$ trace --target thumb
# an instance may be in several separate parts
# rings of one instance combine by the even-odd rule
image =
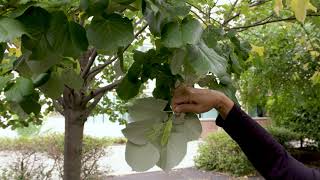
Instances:
[[[177,105],[174,110],[175,112],[180,113],[190,112],[199,113],[199,110],[197,105],[195,104],[180,104],[182,105]]]

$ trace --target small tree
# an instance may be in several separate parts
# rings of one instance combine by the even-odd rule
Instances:
[[[244,8],[248,3],[237,7],[237,1],[229,6],[222,6],[225,19],[221,22],[212,17],[211,10],[216,4],[210,3],[209,13],[203,12],[201,8],[208,8],[204,1],[195,2],[182,0],[83,0],[79,1],[0,1],[0,54],[1,66],[0,89],[4,91],[1,107],[3,116],[8,120],[2,122],[2,127],[11,126],[26,125],[33,121],[39,122],[41,104],[52,106],[65,117],[64,175],[64,179],[80,180],[80,176],[83,133],[84,124],[89,116],[97,106],[112,108],[106,94],[117,87],[117,93],[120,98],[126,101],[136,96],[144,83],[151,79],[156,79],[156,87],[153,92],[154,98],[166,100],[165,111],[169,113],[169,118],[163,120],[166,126],[160,134],[166,134],[162,145],[166,144],[172,129],[170,125],[172,114],[170,106],[171,95],[176,85],[182,83],[188,85],[198,84],[223,91],[234,98],[235,89],[230,75],[241,73],[240,64],[247,59],[249,50],[248,43],[241,42],[233,29],[243,29],[244,27],[232,27],[229,23],[240,15],[234,14],[234,10],[249,11]],[[154,48],[146,52],[134,51],[146,38],[152,41]],[[133,56],[133,62],[127,71],[126,66]],[[113,109],[107,109],[107,113],[112,114]],[[104,98],[103,103],[98,103]]]

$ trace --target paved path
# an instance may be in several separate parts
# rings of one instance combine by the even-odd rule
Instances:
[[[259,177],[239,178],[233,178],[226,175],[221,174],[217,173],[207,172],[201,171],[194,168],[183,168],[181,169],[177,169],[166,173],[166,172],[161,171],[151,172],[132,174],[128,175],[110,176],[107,177],[106,180],[225,180],[244,179],[258,180],[262,180],[264,179]]]
[[[113,175],[133,174],[138,172],[136,172],[132,171],[131,167],[126,163],[125,158],[125,146],[123,145],[120,145],[116,146],[112,146],[108,149],[108,153],[110,153],[105,157],[104,157],[99,161],[99,165],[103,167],[109,167],[111,171],[110,174]],[[188,143],[188,147],[186,155],[179,165],[175,168],[179,168],[194,167],[194,160],[193,162],[194,157],[197,153],[198,147],[201,142],[202,141],[193,141]],[[160,171],[161,169],[155,166],[147,171],[148,172]]]

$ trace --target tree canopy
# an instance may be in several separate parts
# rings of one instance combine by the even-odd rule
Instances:
[[[319,25],[319,2],[307,0],[273,0],[255,0],[234,1],[230,4],[218,4],[212,1],[172,0],[130,0],[32,1],[24,0],[16,1],[0,1],[0,90],[3,92],[0,99],[1,121],[1,127],[27,125],[31,122],[40,123],[44,110],[49,111],[53,108],[64,116],[66,125],[65,146],[65,179],[80,179],[80,172],[83,127],[87,117],[93,113],[108,113],[115,120],[120,113],[125,113],[125,108],[113,103],[107,93],[115,90],[122,102],[132,102],[127,108],[131,119],[124,132],[128,140],[126,155],[127,162],[136,170],[142,171],[150,168],[155,164],[164,169],[170,169],[182,160],[185,153],[187,142],[195,139],[200,135],[199,120],[195,114],[174,114],[170,106],[173,90],[180,85],[192,86],[196,84],[222,91],[237,103],[235,94],[238,87],[237,81],[250,62],[259,63],[256,57],[264,55],[263,43],[245,33],[250,29],[278,22],[299,22],[304,31],[311,31],[302,23]],[[156,85],[152,93],[153,97],[132,100],[150,80],[154,80]],[[152,48],[144,52],[137,49],[145,41],[151,41]],[[319,71],[311,75],[314,82],[318,81]],[[150,156],[143,163],[140,157],[142,153]],[[149,112],[143,111],[141,107],[153,107],[157,109],[148,108]],[[141,129],[148,129],[145,133],[139,135]],[[319,49],[313,49],[314,56]],[[252,40],[258,44],[253,44],[247,40]],[[289,44],[285,45],[294,48]]]

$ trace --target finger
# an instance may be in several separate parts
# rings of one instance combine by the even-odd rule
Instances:
[[[190,103],[190,99],[189,96],[181,96],[179,97],[173,97],[173,104],[176,105],[185,104],[189,104]]]
[[[178,104],[189,103],[190,101],[190,94],[188,89],[184,86],[181,86],[179,87],[175,90],[173,98],[173,102],[174,104]]]
[[[177,105],[174,109],[175,112],[178,113],[184,113],[188,112],[199,113],[199,107],[195,104],[180,104],[182,105]]]
[[[188,88],[186,86],[182,85],[178,87],[177,87],[174,92],[174,95],[177,96],[184,96],[188,94],[189,94]]]

